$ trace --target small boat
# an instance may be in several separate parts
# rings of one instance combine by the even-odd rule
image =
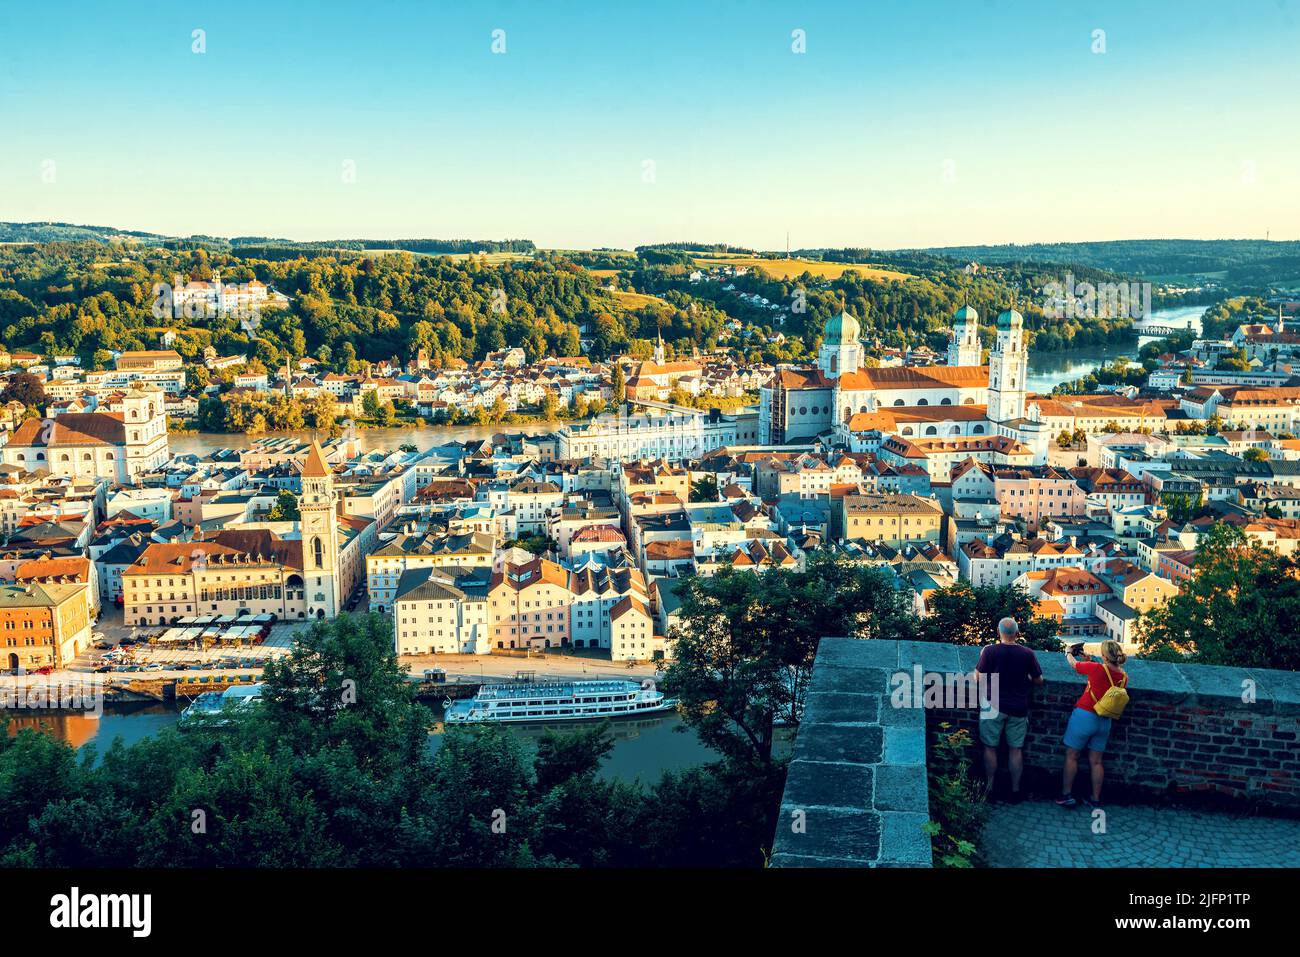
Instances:
[[[252,706],[260,699],[262,684],[242,684],[229,687],[223,691],[206,691],[198,695],[189,706],[182,711],[180,718],[182,724],[199,720],[205,720],[214,724],[219,724],[224,722],[216,717],[228,709],[244,709]]]
[[[543,723],[582,720],[597,720],[651,714],[676,708],[677,700],[667,698],[653,686],[625,680],[551,683],[532,683],[485,685],[471,699],[449,702],[444,719],[447,724],[474,723]]]

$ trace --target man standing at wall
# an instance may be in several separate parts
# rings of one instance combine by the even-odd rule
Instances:
[[[1029,700],[1031,685],[1043,685],[1044,681],[1035,653],[1021,643],[1018,625],[1013,618],[1005,617],[998,624],[998,641],[984,648],[976,667],[977,687],[981,676],[986,676],[990,694],[982,701],[979,726],[986,776],[986,796],[992,796],[998,764],[998,748],[1004,736],[1007,743],[1011,801],[1018,802],[1021,798],[1020,786],[1023,769],[1023,746],[1027,734]]]

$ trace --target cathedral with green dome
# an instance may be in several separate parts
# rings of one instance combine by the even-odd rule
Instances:
[[[845,311],[829,318],[824,327],[823,342],[819,356],[819,363],[823,373],[830,380],[848,373],[856,372],[863,364],[860,323]]]
[[[882,437],[895,436],[905,442],[967,442],[975,454],[1005,454],[1046,460],[1045,442],[1040,424],[1026,419],[1027,373],[1022,316],[1011,308],[996,318],[996,337],[987,365],[983,365],[978,311],[965,304],[954,313],[946,364],[910,365],[895,360],[891,365],[867,361],[859,321],[845,310],[830,317],[823,326],[823,340],[815,366],[781,366],[760,392],[760,440],[773,445],[820,440],[875,451]]]

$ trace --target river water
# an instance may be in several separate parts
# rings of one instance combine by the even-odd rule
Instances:
[[[618,721],[610,724],[615,744],[602,770],[603,776],[648,784],[656,782],[663,772],[680,770],[717,760],[719,756],[704,746],[693,732],[681,729],[682,721],[675,713]],[[137,705],[105,705],[104,713],[98,718],[74,712],[56,712],[10,719],[8,731],[11,736],[24,726],[50,733],[79,749],[93,745],[100,755],[119,737],[126,747],[176,724],[179,711],[170,705],[158,703]],[[529,725],[506,726],[527,748],[538,741],[545,729]],[[440,723],[430,737],[430,747],[436,749],[442,743],[442,727]]]
[[[500,433],[540,434],[553,431],[561,427],[562,423],[534,423],[493,426],[465,425],[415,428],[371,429],[359,429],[356,433],[357,442],[362,452],[394,450],[404,444],[411,444],[421,451],[451,442],[482,441]],[[213,433],[173,434],[169,436],[169,447],[173,455],[195,454],[202,455],[224,449],[242,449],[250,447],[257,439],[265,437],[296,437],[307,441],[321,437],[319,433],[304,430],[292,432],[275,432],[262,436],[254,436],[243,433]]]
[[[1135,359],[1141,346],[1158,337],[1152,336],[1117,336],[1113,342],[1062,352],[1029,352],[1027,387],[1029,391],[1047,394],[1057,385],[1077,379],[1098,367],[1121,357]],[[1199,333],[1206,306],[1198,305],[1173,308],[1153,311],[1149,318],[1140,322],[1138,326],[1158,326],[1193,329]]]

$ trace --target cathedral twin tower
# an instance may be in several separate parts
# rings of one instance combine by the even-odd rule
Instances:
[[[1022,419],[1025,413],[1027,357],[1024,341],[1023,316],[1014,309],[1008,309],[997,317],[995,342],[990,352],[988,371],[988,419],[996,423]],[[845,311],[827,320],[818,363],[824,376],[831,381],[855,372],[865,365],[859,322]],[[954,313],[952,334],[947,353],[947,365],[951,367],[981,367],[982,350],[979,334],[979,312],[969,305],[963,305]]]

